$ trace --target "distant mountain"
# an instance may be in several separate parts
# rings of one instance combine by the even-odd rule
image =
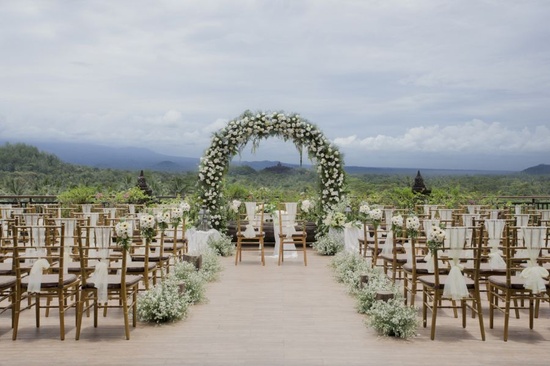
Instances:
[[[127,170],[144,170],[176,172],[198,171],[200,158],[171,156],[157,153],[147,148],[131,147],[117,147],[92,144],[42,141],[26,141],[22,143],[34,146],[40,150],[54,155],[64,162],[74,164],[94,167]],[[423,176],[454,175],[505,175],[519,173],[511,171],[461,170],[444,169],[400,168],[345,166],[345,171],[351,174],[369,174],[394,175],[399,174],[413,176],[420,170]],[[234,159],[230,165],[235,166],[247,166],[257,171],[279,165],[284,167],[299,168],[300,164],[292,164],[276,161],[265,160],[259,161],[241,161]],[[522,171],[529,174],[548,174],[549,165],[540,165]],[[313,165],[303,164],[301,168],[310,169]],[[13,144],[19,141],[5,141]]]
[[[75,164],[101,168],[107,168],[129,170],[141,170],[168,171],[174,172],[179,171],[193,171],[198,169],[199,162],[199,158],[180,157],[164,155],[145,148],[129,147],[120,148],[116,147],[91,144],[48,142],[28,142],[42,151],[50,153],[55,155],[65,162]]]
[[[546,164],[539,164],[539,165],[527,168],[521,172],[523,173],[535,175],[549,175],[550,173],[550,165]]]

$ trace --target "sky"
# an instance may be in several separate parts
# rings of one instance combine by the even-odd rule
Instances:
[[[40,1],[0,0],[0,140],[29,143],[42,140],[143,147],[166,155],[200,157],[209,145],[212,134],[246,111],[298,113],[316,126],[344,153],[345,165],[442,169],[519,170],[550,161],[550,0],[184,0],[44,0]],[[247,145],[240,160],[270,160],[297,163],[300,157],[291,142],[270,137],[253,154]]]

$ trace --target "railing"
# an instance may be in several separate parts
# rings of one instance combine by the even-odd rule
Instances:
[[[497,199],[500,203],[505,203],[509,202],[514,205],[527,205],[535,209],[550,209],[550,196],[498,196]]]
[[[58,203],[56,195],[0,195],[0,204],[7,204],[18,205],[24,207],[30,204],[40,203],[41,204],[53,204]]]

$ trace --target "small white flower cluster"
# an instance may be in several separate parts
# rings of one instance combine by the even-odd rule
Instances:
[[[179,207],[183,213],[188,212],[189,212],[191,208],[189,203],[185,201],[182,201]]]
[[[418,217],[416,216],[408,216],[406,220],[406,227],[408,231],[418,231],[420,227],[420,221]]]
[[[154,229],[156,224],[156,220],[154,216],[150,214],[145,214],[140,217],[140,226],[141,230],[150,229]]]
[[[359,213],[366,215],[369,215],[370,211],[370,208],[368,204],[364,203],[360,205],[359,209]]]
[[[306,199],[301,202],[301,211],[305,213],[307,213],[314,207],[314,203],[310,200]]]
[[[443,243],[446,237],[446,231],[440,227],[435,225],[433,225],[429,231],[428,236],[428,240],[437,243]]]
[[[404,221],[403,216],[401,215],[395,215],[397,216],[392,216],[392,218],[391,222],[393,226],[398,227],[403,227]]]
[[[240,207],[242,202],[239,200],[236,199],[232,201],[230,205],[230,209],[235,212],[238,212],[239,208]]]
[[[115,226],[115,231],[117,238],[123,239],[127,239],[131,237],[133,232],[133,229],[131,223],[126,221],[119,221]]]
[[[156,216],[156,219],[160,229],[163,230],[167,228],[171,221],[171,211],[166,210],[166,211],[158,213]]]
[[[329,212],[323,221],[324,224],[329,227],[338,228],[342,228],[345,224],[347,220],[346,215],[341,212]]]
[[[223,201],[222,192],[222,177],[233,156],[242,150],[250,139],[255,147],[261,139],[273,136],[280,137],[285,140],[291,139],[296,146],[307,146],[310,156],[316,160],[318,173],[322,189],[320,193],[321,207],[326,213],[333,204],[338,202],[342,193],[345,175],[342,166],[342,160],[339,150],[321,133],[317,127],[304,120],[298,115],[286,115],[282,113],[262,113],[254,114],[247,112],[238,119],[229,122],[227,126],[214,134],[211,144],[201,159],[199,170],[200,197],[211,213],[211,223],[216,224],[214,218],[218,214]]]
[[[380,208],[376,208],[371,210],[370,209],[369,214],[370,218],[375,221],[380,221],[382,220],[383,212]]]
[[[174,207],[172,210],[171,216],[174,218],[181,218],[183,215],[183,211],[181,207]]]

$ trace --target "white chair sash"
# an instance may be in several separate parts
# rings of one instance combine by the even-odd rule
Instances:
[[[528,267],[521,272],[520,276],[525,279],[524,288],[531,290],[536,294],[546,291],[545,282],[544,278],[549,276],[549,271],[539,265],[537,259],[546,236],[547,227],[522,227],[521,229],[524,239],[528,258]]]
[[[393,232],[392,230],[388,230],[384,245],[382,247],[381,253],[387,255],[392,255],[393,251],[394,243]]]
[[[438,211],[440,220],[443,221],[445,221],[447,225],[448,226],[452,219],[452,215],[453,211],[452,209],[439,209]]]
[[[384,209],[384,211],[385,221],[387,226],[391,226],[393,214],[394,209],[390,208],[386,208],[388,209]]]
[[[112,238],[112,227],[94,227],[95,237],[97,245],[98,256],[102,259],[95,264],[94,272],[91,277],[91,281],[97,289],[98,296],[98,300],[101,304],[107,302],[108,271],[108,266],[109,248]]]
[[[489,258],[489,265],[492,270],[498,269],[502,269],[506,268],[506,264],[502,257],[502,252],[498,249],[506,222],[505,220],[497,219],[486,219],[485,222],[488,238],[488,244],[490,249]]]
[[[28,293],[39,293],[41,290],[41,285],[42,281],[43,271],[49,268],[50,266],[49,262],[45,258],[40,258],[34,262],[29,274],[29,281],[27,289]]]
[[[460,258],[462,254],[466,237],[466,227],[453,227],[446,229],[446,236],[448,239],[450,248],[449,252],[450,262],[450,270],[444,287],[443,296],[450,298],[453,300],[459,300],[468,296],[468,290],[466,284],[465,278],[462,272],[463,267],[460,263]]]

